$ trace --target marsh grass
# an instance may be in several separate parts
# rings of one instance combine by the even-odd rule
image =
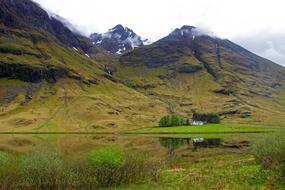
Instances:
[[[159,176],[159,171],[163,166],[162,162],[155,159],[146,159],[145,155],[136,153],[129,154],[121,149],[116,147],[109,148],[103,148],[96,150],[91,151],[89,155],[89,159],[93,167],[94,171],[93,171],[100,186],[107,187],[114,185],[127,184],[139,182],[142,182],[146,180],[157,180]]]
[[[14,189],[16,188],[16,184],[13,182],[20,178],[20,173],[19,160],[17,156],[11,155],[7,153],[0,152],[0,189]]]
[[[262,165],[264,169],[270,169],[275,171],[276,175],[281,181],[285,182],[285,135],[284,131],[280,131],[279,133],[275,133],[267,136],[265,138],[260,140],[255,143],[254,148],[254,155],[257,162],[258,163]]]
[[[17,156],[5,154],[0,154],[0,162],[5,163],[0,165],[0,189],[42,190],[67,189],[93,189],[135,183],[142,183],[150,181],[154,181],[158,179],[160,171],[163,166],[162,161],[155,159],[149,159],[144,155],[139,153],[123,151],[122,149],[112,147],[112,148],[107,147],[93,150],[88,153],[81,156],[73,157],[62,156],[61,154],[53,151],[35,151],[21,156]]]

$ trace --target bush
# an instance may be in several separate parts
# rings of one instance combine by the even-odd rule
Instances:
[[[220,123],[220,119],[219,115],[211,113],[199,113],[195,112],[193,115],[193,120],[196,121],[202,121],[208,123]]]
[[[190,123],[189,119],[185,119],[179,115],[177,114],[171,114],[173,115],[168,115],[161,118],[159,122],[159,127],[169,127],[178,126],[189,125]]]
[[[271,134],[265,138],[257,142],[254,146],[254,154],[255,158],[258,163],[262,164],[263,168],[270,168],[277,172],[278,176],[282,179],[284,180],[285,174],[285,134],[283,131],[282,133],[276,134]]]
[[[93,175],[95,175],[99,187],[108,187],[114,185],[127,184],[142,181],[150,176],[154,180],[156,180],[159,172],[159,168],[161,167],[161,163],[151,160],[146,160],[142,154],[133,153],[131,154],[124,152],[119,148],[109,147],[105,147],[107,148],[103,148],[92,150],[89,154],[89,159],[93,167]]]

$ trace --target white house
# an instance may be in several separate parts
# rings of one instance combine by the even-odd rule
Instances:
[[[199,142],[197,143],[202,142],[204,141],[204,138],[193,138],[193,140],[192,138],[193,142]]]
[[[194,121],[190,124],[192,125],[199,126],[204,125],[204,122],[200,121]]]

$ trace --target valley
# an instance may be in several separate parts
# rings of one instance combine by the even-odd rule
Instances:
[[[245,190],[256,189],[269,190],[285,188],[284,174],[285,94],[285,68],[242,47],[234,42],[204,31],[198,27],[187,25],[174,29],[164,37],[152,42],[140,36],[131,29],[120,24],[102,33],[94,30],[89,36],[74,29],[70,23],[31,0],[0,0],[0,190],[33,189],[37,190],[56,189],[113,189],[124,190],[175,189],[196,190],[221,189]],[[195,119],[195,114],[200,115],[200,119]]]

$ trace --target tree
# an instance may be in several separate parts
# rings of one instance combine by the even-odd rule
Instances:
[[[161,118],[159,122],[159,126],[162,127],[170,127],[171,125],[171,121],[169,116],[165,116]]]
[[[196,121],[201,121],[209,123],[220,123],[220,118],[218,114],[210,113],[202,113],[194,112],[193,116],[193,120]]]
[[[172,114],[171,117],[171,126],[180,126],[180,119],[178,115],[174,114]]]
[[[190,125],[190,120],[187,118],[185,121],[185,125],[188,126]]]
[[[189,119],[185,119],[179,115],[177,114],[170,114],[172,115],[168,115],[161,118],[159,122],[159,126],[162,127],[171,127],[175,126],[190,125],[190,123]]]

